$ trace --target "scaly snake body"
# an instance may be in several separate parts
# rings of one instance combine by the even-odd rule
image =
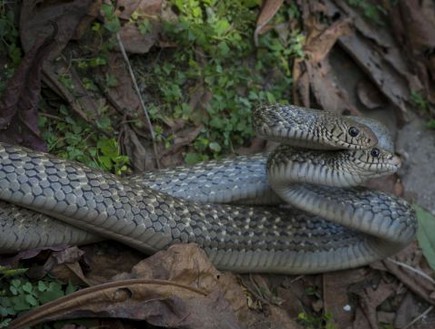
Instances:
[[[282,145],[269,156],[242,157],[183,169],[124,179],[90,169],[85,166],[19,147],[0,144],[0,199],[9,203],[0,203],[0,251],[8,252],[51,245],[85,243],[102,237],[115,239],[147,253],[154,252],[177,242],[196,242],[203,248],[218,268],[242,272],[311,273],[360,266],[398,251],[411,241],[416,231],[416,222],[413,210],[405,201],[386,194],[365,189],[348,187],[360,184],[368,178],[393,173],[401,162],[390,152],[374,147],[382,136],[376,136],[363,120],[339,116],[323,111],[309,110],[291,106],[270,106],[258,109],[254,114],[254,123],[259,134],[297,147]],[[260,203],[275,203],[281,198],[296,208],[229,205],[197,202],[230,202],[240,199],[250,202],[261,196]],[[388,142],[381,144],[389,149]]]

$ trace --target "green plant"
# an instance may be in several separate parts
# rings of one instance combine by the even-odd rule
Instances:
[[[383,18],[386,14],[386,13],[385,9],[381,6],[364,0],[347,0],[348,4],[362,12],[363,16],[368,20],[378,25],[383,25],[385,24]]]
[[[16,67],[20,63],[22,54],[22,50],[19,46],[19,32],[15,22],[15,15],[14,11],[10,9],[6,9],[5,5],[0,5],[0,56],[7,56],[11,61],[13,66]]]
[[[326,313],[321,316],[312,315],[308,313],[304,312],[300,312],[298,315],[297,321],[305,328],[308,329],[336,329],[336,327],[334,323],[332,318],[332,314],[328,313]]]
[[[16,22],[15,12],[3,3],[0,3],[0,58],[8,59],[7,61],[0,70],[0,95],[6,87],[6,82],[11,78],[16,68],[21,61],[22,55],[22,51],[20,47],[19,34]]]
[[[120,31],[121,25],[119,19],[115,12],[115,9],[112,3],[104,3],[101,5],[101,9],[105,17],[104,28],[112,33],[116,33]]]
[[[105,113],[105,109],[101,109],[101,119],[96,121],[96,127],[91,125],[85,121],[71,116],[66,107],[61,106],[58,113],[63,117],[57,117],[50,115],[41,115],[39,124],[42,131],[42,135],[48,146],[49,152],[63,158],[78,161],[90,167],[102,169],[120,175],[124,173],[128,170],[128,157],[121,154],[119,145],[116,139],[107,136],[113,134],[111,121],[108,114]]]
[[[0,328],[6,328],[12,319],[18,314],[73,292],[78,289],[70,283],[63,284],[53,279],[49,278],[32,282],[22,274],[28,269],[9,269],[4,267],[0,267]]]
[[[428,108],[429,105],[427,100],[420,92],[416,91],[411,91],[410,98],[411,101],[413,105],[417,107],[418,110],[425,112],[429,109]]]
[[[177,45],[175,48],[159,50],[158,56],[152,51],[147,58],[133,59],[133,64],[144,90],[151,119],[158,126],[164,126],[164,121],[178,119],[204,127],[185,155],[186,162],[191,163],[205,159],[218,157],[243,145],[252,137],[251,118],[252,109],[262,103],[288,102],[290,97],[291,75],[291,58],[302,56],[303,35],[296,31],[283,38],[273,31],[260,38],[260,47],[256,48],[253,41],[256,18],[260,9],[260,1],[247,1],[241,2],[209,0],[170,1],[178,15],[178,21],[164,23],[164,37]],[[297,14],[284,6],[275,19],[284,21]],[[173,136],[169,133],[158,134],[160,139],[174,140]],[[144,68],[143,63],[153,63]]]

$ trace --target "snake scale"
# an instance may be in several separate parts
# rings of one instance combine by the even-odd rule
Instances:
[[[392,143],[381,125],[363,118],[341,116],[333,113],[290,106],[272,105],[261,107],[253,112],[253,122],[258,135],[284,144],[268,155],[241,156],[230,159],[201,164],[188,168],[178,168],[123,178],[91,169],[83,165],[17,146],[0,143],[0,206],[0,251],[6,253],[33,248],[57,245],[86,243],[105,238],[117,240],[146,253],[152,253],[171,244],[195,242],[203,248],[217,268],[241,272],[314,273],[360,266],[395,253],[408,244],[414,237],[417,225],[414,212],[406,201],[384,193],[354,186],[362,184],[365,180],[395,172],[400,165],[399,158],[392,153]]]

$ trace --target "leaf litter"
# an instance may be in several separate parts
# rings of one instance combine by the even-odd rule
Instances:
[[[174,246],[141,261],[141,255],[115,244],[120,256],[113,260],[113,250],[104,257],[100,251],[85,246],[86,253],[76,249],[57,250],[51,253],[43,265],[29,273],[37,278],[48,272],[66,281],[71,279],[91,287],[38,308],[15,320],[12,328],[49,320],[74,317],[100,316],[141,320],[160,326],[190,328],[300,328],[294,320],[304,313],[315,315],[332,313],[332,324],[338,328],[378,328],[380,322],[392,324],[398,328],[405,328],[429,306],[434,304],[433,272],[426,260],[433,266],[433,243],[431,234],[434,218],[419,209],[420,229],[418,240],[421,246],[414,244],[395,257],[364,268],[320,275],[299,277],[234,275],[217,271],[197,246]],[[294,83],[292,87],[294,102],[299,105],[326,108],[346,113],[360,113],[350,92],[337,83],[336,72],[330,61],[334,52],[339,48],[349,54],[355,66],[362,70],[367,77],[365,86],[357,88],[360,100],[374,110],[380,107],[385,99],[395,107],[397,115],[402,122],[406,120],[413,105],[412,94],[417,91],[428,99],[427,110],[434,114],[434,62],[429,50],[434,48],[433,20],[434,6],[428,1],[402,1],[393,8],[393,29],[368,23],[359,11],[340,0],[298,2],[302,17],[300,24],[288,21],[289,28],[297,28],[305,33],[304,51],[306,56],[293,61]],[[56,62],[43,61],[71,51],[70,40],[84,41],[83,34],[96,17],[100,18],[99,5],[90,1],[37,5],[36,0],[23,3],[20,28],[25,57],[1,99],[2,125],[22,125],[15,130],[29,129],[29,140],[24,140],[10,132],[2,131],[2,139],[22,143],[37,149],[45,149],[35,122],[41,80],[69,103],[72,109],[87,121],[94,121],[101,106],[112,106],[127,119],[141,117],[138,96],[133,91],[126,68],[116,51],[108,58],[112,64],[102,70],[101,75],[114,74],[122,81],[116,87],[108,87],[101,93],[91,93],[83,87],[79,74],[62,57]],[[176,47],[159,37],[161,19],[177,19],[175,14],[162,10],[162,1],[126,1],[118,3],[120,18],[128,21],[134,12],[152,17],[150,32],[143,35],[135,24],[125,23],[120,32],[127,50],[133,53],[145,53],[153,46]],[[122,129],[123,147],[133,161],[133,168],[148,171],[153,165],[150,159],[151,147],[141,141],[147,132],[126,123]],[[201,128],[169,123],[170,129],[174,129],[179,143],[161,154],[169,159],[162,162],[166,167],[179,163],[182,147],[192,141]],[[280,7],[288,3],[281,1],[265,1],[258,18],[254,39],[275,28],[278,33],[284,29],[273,25],[273,18]],[[72,77],[72,88],[68,89],[58,81],[65,72]],[[425,321],[419,323],[418,328],[432,328],[434,320],[427,316]],[[30,114],[13,121],[25,109]],[[124,273],[117,273],[121,262],[125,263]],[[32,257],[34,253],[22,253],[18,258]],[[397,192],[397,179],[390,188]],[[410,67],[409,62],[417,63],[417,68]],[[210,100],[202,95],[195,95],[200,99]],[[56,47],[51,45],[53,37],[56,41]],[[60,32],[54,33],[53,25]]]

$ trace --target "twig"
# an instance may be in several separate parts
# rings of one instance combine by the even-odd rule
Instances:
[[[397,265],[407,269],[419,275],[427,280],[433,284],[435,284],[435,280],[433,279],[425,273],[420,270],[416,269],[409,265],[395,260],[390,258],[387,258],[387,260]]]
[[[410,328],[410,327],[428,314],[433,310],[434,306],[431,306],[422,313],[414,319],[404,327],[402,328],[405,329]]]
[[[160,164],[158,156],[155,133],[150,119],[142,97],[133,71],[131,66],[126,52],[122,42],[120,34],[116,32],[116,35],[121,52],[126,63],[129,71],[130,76],[132,80],[135,90],[140,101],[141,106],[144,112],[145,117],[147,122],[147,124],[150,130],[154,153],[156,161],[157,168],[160,169]]]

